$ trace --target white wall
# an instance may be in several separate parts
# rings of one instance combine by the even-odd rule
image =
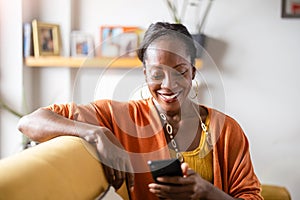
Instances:
[[[22,113],[22,101],[23,93],[22,83],[23,79],[22,66],[22,16],[21,3],[14,1],[10,1],[0,0],[0,46],[1,44],[0,53],[0,97],[10,106]],[[20,151],[22,144],[22,137],[16,128],[16,125],[18,118],[3,110],[0,110],[0,158],[4,155],[10,155],[19,151]]]
[[[300,58],[299,54],[300,50],[300,19],[280,19],[280,1],[245,1],[228,0],[216,2],[209,22],[206,31],[212,38],[208,46],[208,50],[219,66],[224,83],[226,98],[226,112],[235,117],[241,124],[250,140],[252,156],[257,174],[263,182],[285,185],[292,193],[293,199],[300,199],[300,194],[298,187],[300,180],[300,172],[296,169],[300,168],[300,149],[299,145],[300,141],[299,131],[300,127],[298,114],[300,110],[300,96],[299,92],[300,86],[299,74]]]
[[[207,66],[201,71],[207,78],[207,83],[214,96],[213,105],[229,114],[239,121],[249,138],[254,166],[258,176],[263,183],[272,183],[285,186],[291,191],[293,199],[300,199],[300,193],[297,187],[300,183],[300,174],[297,170],[300,166],[298,159],[300,156],[299,137],[300,126],[298,114],[300,110],[299,77],[300,67],[300,19],[281,19],[280,14],[281,0],[222,0],[214,2],[205,31],[209,38],[207,49],[219,69],[221,78]],[[45,20],[60,20],[64,27],[64,38],[68,38],[68,31],[75,29],[80,29],[93,34],[97,43],[99,39],[99,28],[101,24],[122,25],[138,25],[146,28],[151,23],[159,20],[166,21],[170,20],[169,14],[163,1],[159,0],[148,1],[134,0],[123,1],[119,0],[106,1],[102,0],[56,0],[63,3],[64,7],[57,6],[58,2],[48,4],[46,0],[40,1],[38,8],[43,11],[47,9],[47,12],[35,12],[24,10],[27,19],[36,15]],[[122,79],[127,72],[139,87],[143,80],[143,78],[138,71],[115,70],[106,74],[106,91],[99,95],[97,90],[104,84],[97,85],[102,79],[103,70],[85,70],[53,69],[49,68],[30,72],[25,77],[33,76],[32,83],[27,85],[31,87],[37,83],[41,84],[39,89],[33,91],[34,99],[39,99],[34,106],[46,105],[50,102],[69,100],[73,98],[69,88],[75,87],[75,100],[79,102],[89,101],[96,97],[110,97],[109,91],[114,82],[121,83],[125,86],[130,81]],[[11,55],[2,50],[0,55],[1,69],[1,75],[4,71],[3,66],[3,56]],[[14,46],[9,45],[12,52],[21,44],[15,41]],[[26,0],[26,5],[35,5],[36,0]],[[4,132],[2,119],[1,124],[1,138],[3,138]],[[126,92],[115,98],[126,98]],[[1,23],[0,38],[4,36]],[[1,95],[3,96],[2,78],[1,76]],[[21,61],[18,57],[17,65],[19,66]],[[203,99],[210,104],[211,100]],[[220,80],[224,85],[219,85]],[[225,93],[225,101],[222,99]],[[12,147],[16,143],[10,143]],[[131,85],[133,89],[138,88]],[[68,47],[67,43],[64,48]],[[65,49],[65,53],[69,51]]]
[[[24,67],[24,74],[25,78],[24,83],[26,90],[26,96],[30,105],[28,106],[31,110],[41,106],[44,106],[56,102],[60,103],[70,101],[71,91],[72,86],[71,81],[71,70],[67,68],[62,68],[58,69],[54,68],[45,68],[41,69],[37,68],[28,68]],[[22,0],[23,12],[23,22],[30,22],[34,19],[38,19],[39,21],[51,23],[60,25],[62,40],[62,50],[61,55],[68,56],[70,52],[69,48],[70,42],[70,35],[72,23],[71,22],[71,0]],[[45,83],[47,86],[43,87]]]

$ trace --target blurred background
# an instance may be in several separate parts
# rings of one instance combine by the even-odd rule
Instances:
[[[292,17],[282,17],[283,0],[214,0],[207,16],[204,29],[200,32],[206,36],[206,53],[210,60],[211,67],[205,65],[198,71],[205,77],[205,86],[201,92],[200,102],[216,108],[235,118],[243,128],[250,142],[250,149],[255,170],[262,183],[275,184],[285,186],[291,193],[293,199],[300,199],[300,192],[297,187],[300,183],[300,119],[298,115],[300,111],[300,18]],[[89,34],[97,48],[101,44],[100,27],[105,25],[114,26],[135,26],[145,30],[151,23],[158,21],[174,22],[165,0],[109,0],[34,0],[10,1],[0,0],[0,99],[16,111],[22,114],[30,112],[39,107],[55,103],[63,103],[71,101],[79,103],[87,103],[97,98],[105,98],[128,99],[132,94],[125,93],[114,95],[119,85],[124,85],[133,90],[140,86],[144,81],[141,68],[112,68],[108,69],[94,67],[90,68],[74,67],[70,64],[60,64],[63,66],[47,66],[31,67],[25,62],[23,48],[23,24],[30,23],[35,19],[47,23],[59,24],[61,35],[61,57],[67,57],[71,55],[71,31],[82,31]],[[5,109],[0,109],[0,158],[7,157],[22,150],[24,139],[16,128],[19,117],[10,113]],[[192,33],[198,32],[194,25],[198,11],[187,10],[183,21]],[[94,57],[100,56],[95,52]]]

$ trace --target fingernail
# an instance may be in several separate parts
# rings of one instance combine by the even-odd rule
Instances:
[[[150,192],[154,193],[154,190],[153,189],[149,189]]]
[[[163,181],[163,178],[159,177],[158,176],[157,181]]]
[[[134,187],[132,185],[130,188],[131,193],[132,192],[134,191]]]

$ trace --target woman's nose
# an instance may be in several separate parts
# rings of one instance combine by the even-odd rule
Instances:
[[[165,74],[163,81],[162,79],[161,87],[164,88],[171,89],[177,87],[177,82],[176,77],[172,76],[172,74],[170,73],[166,73],[166,76]]]

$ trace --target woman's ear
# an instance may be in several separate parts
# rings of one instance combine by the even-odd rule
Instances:
[[[146,69],[147,68],[143,67],[144,78],[146,83],[147,83],[147,74]]]
[[[196,70],[195,66],[192,66],[192,79],[194,79],[196,74]]]

